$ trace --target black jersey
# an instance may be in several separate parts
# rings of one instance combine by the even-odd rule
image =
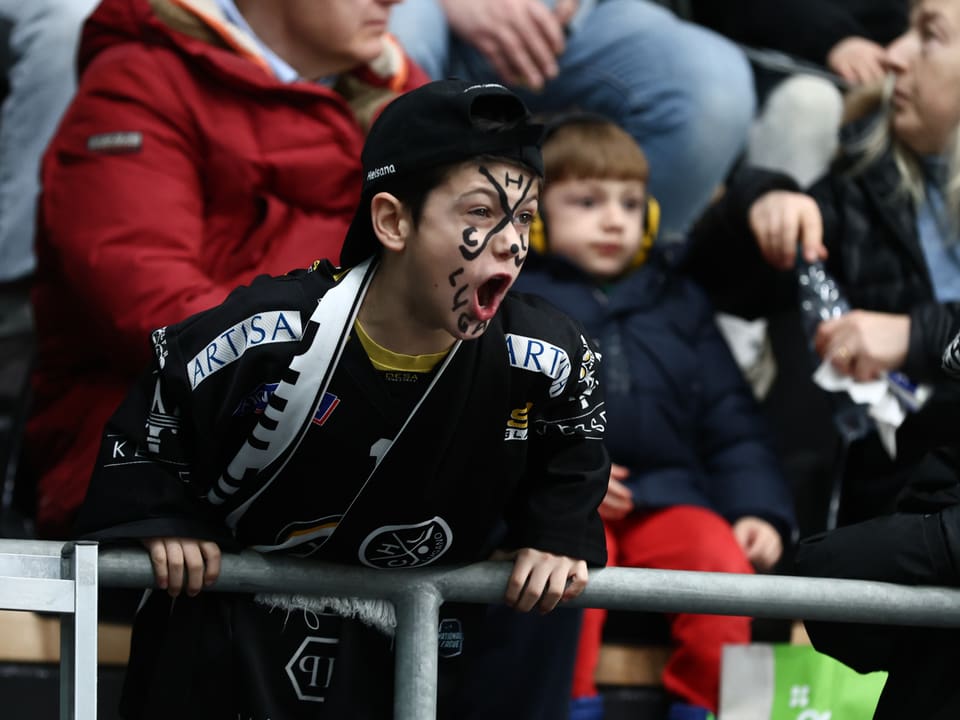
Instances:
[[[226,549],[251,548],[384,569],[471,562],[486,558],[494,546],[533,548],[605,564],[604,534],[596,509],[606,490],[610,464],[603,446],[604,409],[596,371],[599,358],[575,323],[537,298],[509,294],[481,338],[456,343],[416,397],[390,389],[352,334],[353,324],[374,267],[365,263],[338,279],[329,265],[279,278],[260,278],[235,292],[220,306],[154,333],[155,363],[107,425],[96,470],[78,520],[78,530],[101,539],[164,536],[217,539]],[[222,658],[238,677],[267,664],[281,669],[259,694],[256,683],[242,682],[243,701],[229,712],[260,718],[317,717],[318,702],[302,699],[288,668],[299,651],[316,673],[329,660],[326,712],[339,704],[331,698],[352,686],[347,655],[384,642],[352,622],[325,616],[323,633],[234,597],[212,596],[174,603],[194,608],[170,613],[168,600],[156,593],[135,628],[145,649],[133,664],[136,684],[169,672],[143,658],[180,652],[170,648],[173,618],[195,629],[186,635],[217,637],[203,645],[230,656]],[[232,641],[246,632],[257,638],[243,659]],[[189,703],[213,712],[199,687]],[[192,663],[206,655],[195,648]],[[311,653],[300,647],[312,637]],[[131,714],[152,713],[142,706]]]

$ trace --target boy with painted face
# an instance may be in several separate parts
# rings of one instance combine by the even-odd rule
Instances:
[[[508,294],[526,257],[541,186],[540,126],[532,123],[522,102],[504,87],[443,80],[410,92],[388,105],[370,131],[363,154],[363,199],[344,244],[341,269],[324,262],[280,278],[262,277],[235,292],[220,306],[153,334],[157,361],[109,422],[78,530],[102,539],[146,538],[159,584],[138,614],[125,700],[126,717],[389,717],[390,640],[379,630],[330,612],[334,599],[252,598],[198,592],[217,578],[220,548],[248,548],[379,568],[407,568],[478,561],[505,550],[515,559],[505,601],[516,609],[548,611],[585,588],[588,566],[606,562],[598,510],[610,467],[602,439],[605,412],[597,380],[599,357],[576,324],[539,300]],[[454,667],[469,655],[472,609],[445,606],[444,622],[463,640],[441,665],[440,712]],[[327,639],[311,651],[332,673],[305,698],[284,668],[294,666],[307,636]],[[203,676],[181,695],[162,691],[172,683]],[[384,692],[369,692],[372,673],[384,680]]]

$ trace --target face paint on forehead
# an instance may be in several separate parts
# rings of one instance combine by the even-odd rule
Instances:
[[[519,174],[517,178],[512,178],[509,171],[506,171],[504,177],[504,187],[509,188],[512,184],[516,184],[518,188],[522,189],[524,180],[523,174]]]
[[[521,173],[517,178],[512,178],[509,172],[505,172],[505,182],[502,186],[485,166],[480,166],[478,170],[496,190],[501,209],[505,215],[479,242],[474,236],[477,229],[473,226],[469,226],[462,231],[462,243],[459,248],[464,259],[471,261],[477,258],[484,250],[493,236],[500,232],[509,224],[515,222],[515,215],[517,208],[527,200],[533,183],[533,177],[525,179]],[[516,203],[511,206],[509,200],[506,189],[511,184],[516,184],[522,191]],[[521,234],[522,249],[524,253],[522,259],[518,253],[515,261],[519,268],[526,256],[527,245],[526,238]]]

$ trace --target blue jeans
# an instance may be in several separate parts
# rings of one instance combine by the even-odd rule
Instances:
[[[67,104],[75,92],[76,75],[75,58],[81,25],[98,0],[28,0],[17,2],[0,2],[0,28],[2,32],[0,55],[10,89],[0,112],[0,283],[15,280],[31,274],[35,265],[33,254],[34,229],[40,160]]]
[[[566,49],[559,59],[560,74],[537,93],[517,89],[533,112],[551,112],[575,107],[604,115],[618,122],[639,141],[651,166],[650,190],[663,206],[662,229],[671,236],[682,235],[693,223],[744,148],[756,105],[752,73],[746,57],[732,42],[706,29],[679,19],[664,7],[647,0],[581,0],[580,11],[573,21]],[[437,0],[406,0],[392,9],[391,30],[411,55],[433,78],[453,76],[479,81],[497,80],[491,67],[470,45],[451,35]]]

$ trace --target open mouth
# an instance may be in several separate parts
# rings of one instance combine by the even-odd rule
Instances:
[[[511,278],[507,275],[498,275],[490,278],[480,285],[475,292],[472,313],[478,321],[487,321],[495,315],[511,283]]]

